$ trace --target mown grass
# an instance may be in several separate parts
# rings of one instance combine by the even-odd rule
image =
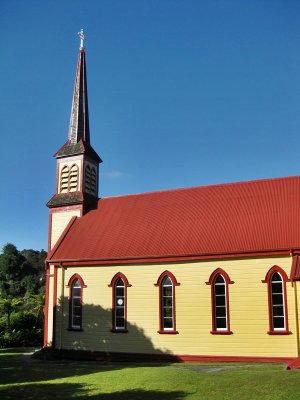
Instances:
[[[0,400],[12,399],[16,400],[29,399],[35,399],[44,400],[48,399],[131,400],[197,400],[204,399],[215,400],[219,399],[242,400],[248,399],[295,400],[300,398],[300,371],[296,370],[287,371],[284,365],[276,364],[201,364],[197,363],[177,364],[110,363],[90,362],[47,361],[33,360],[29,357],[22,354],[29,349],[9,350],[0,350]]]

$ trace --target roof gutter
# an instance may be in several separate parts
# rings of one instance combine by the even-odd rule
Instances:
[[[103,258],[88,258],[66,259],[48,259],[47,261],[52,264],[59,264],[67,266],[78,265],[106,265],[129,264],[135,263],[139,264],[146,263],[159,263],[187,261],[191,261],[219,259],[223,258],[228,259],[236,258],[253,257],[261,256],[265,257],[285,255],[290,256],[291,254],[291,249],[276,250],[278,251],[270,250],[241,252],[239,253],[221,253],[205,254],[183,255],[150,256],[140,257]],[[292,251],[294,255],[296,251],[300,253],[300,249]]]

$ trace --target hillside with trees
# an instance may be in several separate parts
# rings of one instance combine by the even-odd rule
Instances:
[[[32,249],[19,251],[13,244],[9,243],[4,246],[0,255],[0,348],[16,346],[38,345],[42,344],[43,314],[45,283],[44,262],[47,253],[44,250],[38,251]]]

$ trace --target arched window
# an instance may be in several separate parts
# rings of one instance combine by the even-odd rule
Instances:
[[[219,268],[211,274],[209,281],[206,283],[211,286],[211,292],[212,314],[212,327],[211,334],[231,334],[230,328],[229,307],[229,294],[228,285],[233,283],[230,279],[226,272]]]
[[[71,168],[70,170],[69,179],[69,190],[70,192],[74,192],[77,191],[78,187],[78,167],[75,163]]]
[[[275,266],[270,269],[266,275],[265,280],[261,281],[268,284],[268,294],[269,316],[269,334],[289,334],[288,325],[288,312],[287,305],[286,286],[286,282],[289,280],[284,270],[277,266]]]
[[[70,169],[67,165],[64,166],[61,171],[60,180],[60,193],[63,193],[74,192],[78,190],[78,165],[74,164],[73,164]]]
[[[159,286],[159,310],[160,326],[159,333],[178,333],[176,330],[176,318],[175,287],[180,285],[177,281],[174,275],[170,271],[165,271],[160,276],[155,286]]]
[[[85,170],[85,188],[87,192],[90,192],[91,188],[91,170],[89,165],[88,164]]]
[[[69,168],[68,166],[64,166],[61,171],[60,182],[60,192],[62,193],[66,193],[68,192],[69,180]]]
[[[83,288],[86,287],[81,277],[77,273],[71,277],[67,286],[70,290],[69,299],[69,329],[74,330],[82,330],[82,297]]]
[[[127,287],[131,287],[125,275],[119,272],[113,278],[109,286],[112,287],[112,332],[127,332]]]

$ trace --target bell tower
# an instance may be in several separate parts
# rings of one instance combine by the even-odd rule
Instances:
[[[88,101],[86,67],[83,30],[79,31],[80,45],[76,72],[69,129],[67,142],[55,153],[56,163],[56,194],[48,201],[47,205],[50,210],[49,223],[49,228],[48,251],[52,249],[60,236],[70,221],[73,216],[80,217],[92,209],[97,207],[98,193],[99,165],[102,161],[90,144]]]

